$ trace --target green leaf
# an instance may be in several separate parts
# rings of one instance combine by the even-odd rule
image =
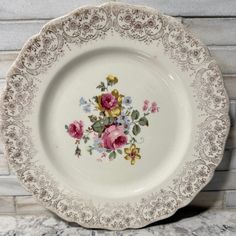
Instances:
[[[81,149],[77,146],[75,151],[75,155],[79,157],[81,154]]]
[[[105,113],[103,112],[101,112],[98,114],[102,117],[106,116],[105,115]]]
[[[136,143],[137,141],[133,136],[131,140],[132,143]]]
[[[102,120],[100,120],[96,121],[92,126],[92,128],[95,132],[99,133],[102,133],[105,127],[105,126]]]
[[[133,120],[137,120],[138,119],[140,114],[138,110],[133,110],[131,114],[132,121]]]
[[[140,133],[141,129],[139,125],[135,124],[133,127],[132,131],[134,135],[138,135]]]
[[[103,119],[104,125],[109,125],[113,123],[114,122],[114,118],[112,117],[106,117]]]
[[[65,125],[65,129],[68,130],[69,126],[68,128],[68,125]]]
[[[93,122],[97,121],[97,117],[93,115],[89,115],[91,116],[88,116],[91,122]]]
[[[99,97],[95,96],[93,98],[96,103],[98,103],[98,98]]]
[[[105,91],[106,89],[105,83],[103,82],[101,82],[96,88],[100,89],[101,91]]]
[[[126,130],[123,132],[127,135],[130,133],[128,132],[130,131]]]
[[[107,82],[108,87],[109,86],[112,86],[116,84],[116,82],[112,82],[111,81]]]
[[[88,149],[89,154],[92,155],[93,149],[93,147],[91,146],[89,146]]]
[[[113,151],[109,154],[109,159],[111,160],[116,158],[116,153],[117,152]]]
[[[84,136],[83,139],[85,144],[88,142],[89,138],[88,136]]]
[[[120,149],[119,149],[116,151],[120,154],[122,154],[122,150]]]
[[[148,126],[149,124],[149,123],[146,117],[141,117],[138,122],[140,124],[138,125],[144,126]]]

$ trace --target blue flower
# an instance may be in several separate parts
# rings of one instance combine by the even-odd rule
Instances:
[[[127,120],[127,117],[124,112],[121,112],[121,113],[117,118],[116,122],[120,124],[123,124],[125,120],[126,118]]]
[[[121,112],[120,116],[117,117],[117,123],[123,124],[129,122],[129,117],[123,112]]]
[[[94,144],[93,142],[94,150],[95,150],[100,153],[107,151],[106,150],[106,149],[102,147],[101,143],[101,139],[100,139],[96,137],[95,139],[94,137]]]
[[[123,125],[125,130],[126,130],[128,131],[130,127],[131,123],[131,122],[128,116],[123,112],[122,111],[119,117],[117,117],[116,123],[119,124]]]
[[[86,104],[83,108],[84,112],[89,113],[91,112],[91,105],[89,103],[87,106]]]
[[[87,104],[87,101],[82,97],[81,97],[79,102],[80,104],[80,106]]]
[[[132,101],[132,98],[129,96],[127,96],[123,98],[123,104],[127,106],[131,105]]]

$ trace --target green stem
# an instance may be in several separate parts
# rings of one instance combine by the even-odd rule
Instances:
[[[96,105],[90,98],[89,101],[92,105],[96,106]]]
[[[129,135],[131,139],[131,141],[127,144],[131,144],[136,143],[136,142],[135,138],[131,135],[129,133]]]
[[[108,90],[109,85],[107,81],[106,85],[107,85],[106,87],[104,82],[104,87],[107,92]]]

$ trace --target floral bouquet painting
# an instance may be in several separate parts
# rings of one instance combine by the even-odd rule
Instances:
[[[133,107],[132,102],[132,97],[121,94],[116,88],[112,89],[118,82],[118,78],[113,75],[108,75],[105,82],[101,82],[96,88],[100,90],[100,94],[88,99],[81,97],[80,100],[80,105],[84,112],[88,113],[88,117],[91,123],[89,127],[84,127],[84,123],[82,120],[78,121],[77,120],[65,126],[67,133],[75,139],[75,155],[80,156],[81,152],[80,145],[82,141],[87,147],[87,151],[91,156],[95,151],[100,156],[99,160],[107,158],[107,159],[112,160],[122,157],[126,160],[130,161],[131,165],[135,164],[136,160],[141,159],[141,151],[138,145],[143,142],[143,138],[137,139],[139,136],[143,127],[149,127],[149,121],[148,119],[151,114],[157,113],[159,109],[156,102],[151,102],[147,100],[144,100],[141,111]]]

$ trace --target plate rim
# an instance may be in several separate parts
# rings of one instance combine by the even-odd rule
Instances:
[[[1,138],[4,144],[5,152],[4,152],[12,169],[16,172],[17,176],[21,183],[33,196],[36,200],[46,208],[50,210],[61,217],[61,218],[70,222],[75,222],[85,227],[92,228],[103,228],[111,230],[122,230],[128,228],[138,228],[143,227],[157,221],[167,218],[171,216],[179,209],[189,204],[198,193],[209,183],[213,176],[215,170],[218,165],[222,159],[225,146],[226,139],[228,135],[230,127],[230,122],[228,113],[229,107],[229,99],[226,92],[225,87],[223,82],[219,87],[223,90],[223,96],[225,99],[224,110],[220,113],[223,118],[225,122],[225,127],[222,142],[221,148],[219,156],[216,163],[213,165],[209,166],[210,172],[207,177],[207,180],[198,187],[198,189],[193,192],[192,195],[187,198],[174,209],[164,215],[147,220],[142,223],[134,224],[132,225],[123,223],[123,225],[116,225],[114,226],[98,223],[90,225],[84,222],[79,218],[76,219],[66,215],[64,211],[62,212],[58,210],[55,206],[46,204],[44,200],[38,195],[34,193],[33,189],[22,180],[22,173],[18,173],[18,170],[14,162],[8,149],[9,145],[7,142],[5,131],[6,125],[9,123],[6,118],[6,106],[5,102],[9,86],[8,84],[11,79],[12,74],[19,69],[19,63],[22,59],[22,55],[27,51],[28,46],[32,45],[33,41],[42,35],[47,27],[53,26],[59,22],[65,20],[74,15],[72,14],[79,13],[86,9],[107,9],[112,12],[113,8],[128,8],[132,10],[139,10],[143,12],[151,14],[151,15],[156,14],[161,17],[166,17],[168,23],[171,21],[175,22],[180,28],[190,36],[192,40],[198,42],[201,48],[203,48],[207,53],[206,59],[212,62],[220,74],[218,79],[222,82],[223,78],[221,73],[217,64],[208,51],[208,48],[198,39],[191,33],[180,23],[176,19],[171,16],[167,16],[162,14],[156,9],[149,7],[141,5],[135,5],[124,3],[113,2],[110,2],[99,5],[84,5],[60,17],[54,19],[45,24],[39,32],[39,33],[32,36],[26,42],[20,51],[17,57],[14,62],[11,66],[7,74],[6,79],[6,85],[1,96],[1,102],[0,107],[1,115],[0,113],[1,123]],[[153,206],[152,209],[156,209]]]

